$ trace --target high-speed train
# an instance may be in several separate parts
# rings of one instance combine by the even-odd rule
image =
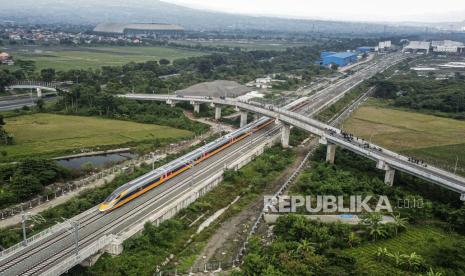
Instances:
[[[106,198],[104,202],[99,205],[100,212],[110,211],[117,208],[147,192],[195,165],[223,150],[235,143],[241,140],[255,132],[274,122],[271,118],[263,117],[242,128],[228,134],[181,157],[169,163],[127,183],[119,187]]]

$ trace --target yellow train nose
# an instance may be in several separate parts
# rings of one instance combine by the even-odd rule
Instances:
[[[99,211],[104,212],[102,211],[107,211],[109,209],[109,205],[104,203],[101,203],[99,206]]]

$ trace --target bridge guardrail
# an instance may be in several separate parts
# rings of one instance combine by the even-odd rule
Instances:
[[[60,275],[66,272],[71,268],[80,263],[84,260],[88,258],[100,250],[101,250],[111,243],[114,237],[113,235],[105,235],[83,249],[79,250],[79,254],[68,257],[67,259],[61,262],[57,265],[41,274],[43,276],[55,276]]]
[[[74,220],[79,220],[84,217],[96,211],[98,206],[96,206],[72,218],[60,223],[54,225],[30,237],[26,241],[26,246],[38,241],[44,238],[49,235],[56,233],[68,227],[69,225],[69,221]],[[25,247],[24,241],[19,243],[0,252],[0,260],[2,260],[21,250]]]

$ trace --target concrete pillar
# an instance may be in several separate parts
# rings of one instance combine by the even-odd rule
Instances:
[[[465,201],[465,193],[462,193],[460,197],[461,202],[462,201]]]
[[[283,124],[282,128],[281,129],[281,144],[283,148],[288,148],[289,146],[290,127],[290,126],[286,124]]]
[[[170,99],[169,99],[165,102],[172,107],[175,107],[176,102]]]
[[[38,88],[36,89],[37,93],[37,98],[41,98],[42,96],[42,92],[41,88]]]
[[[215,106],[215,120],[219,120],[221,117],[221,107],[217,106],[216,108]]]
[[[123,245],[121,240],[117,238],[114,238],[109,245],[106,246],[104,250],[111,255],[115,256],[121,254],[123,250]]]
[[[201,104],[197,103],[192,104],[194,105],[194,111],[195,113],[199,113],[200,111],[200,105]]]
[[[240,114],[240,126],[241,128],[247,124],[247,115],[248,115],[246,111],[241,111]]]
[[[336,150],[336,146],[337,145],[328,143],[327,145],[326,162],[332,164],[334,164],[335,154]]]
[[[385,173],[385,181],[384,179],[385,184],[390,185],[388,186],[392,186],[394,182],[395,170],[390,168],[388,168]]]

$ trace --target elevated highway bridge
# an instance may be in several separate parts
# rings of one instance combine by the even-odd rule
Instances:
[[[298,127],[319,137],[322,144],[327,144],[327,161],[334,162],[335,146],[340,146],[353,152],[371,159],[377,162],[377,168],[381,169],[386,171],[385,183],[392,185],[394,180],[394,172],[397,170],[419,177],[453,191],[460,193],[460,198],[465,201],[465,178],[429,165],[417,164],[409,161],[409,158],[401,155],[379,146],[362,140],[346,138],[341,130],[298,113],[269,105],[262,104],[251,101],[245,102],[238,101],[232,98],[221,98],[186,96],[142,94],[127,94],[119,96],[129,99],[140,100],[162,101],[170,104],[181,101],[187,101],[194,105],[204,104],[208,104],[216,108],[223,106],[232,106],[241,111],[241,125],[246,122],[247,112],[249,112],[275,119],[277,123],[283,123],[281,140],[284,147],[288,146],[290,126]],[[300,101],[309,100],[306,98],[301,98]]]
[[[199,104],[213,104],[217,110],[217,116],[221,117],[221,106],[228,105],[241,109],[242,123],[246,123],[247,113],[251,112],[276,119],[277,124],[273,124],[249,136],[201,163],[182,173],[134,200],[109,213],[99,213],[96,206],[68,220],[29,238],[25,244],[19,244],[0,252],[0,275],[58,275],[64,273],[77,264],[91,264],[97,255],[104,251],[118,255],[122,249],[122,241],[143,229],[143,225],[148,221],[157,224],[173,216],[176,212],[207,192],[222,180],[223,171],[228,168],[238,169],[281,138],[282,145],[287,146],[290,126],[300,127],[321,137],[320,141],[329,145],[333,150],[336,144],[357,151],[374,160],[380,160],[377,165],[383,169],[400,169],[410,164],[409,172],[424,175],[427,168],[415,167],[393,153],[364,148],[344,139],[340,131],[309,118],[330,103],[341,97],[353,86],[401,60],[401,57],[393,55],[383,58],[357,73],[335,83],[329,87],[305,98],[298,99],[291,104],[295,112],[290,112],[282,108],[261,105],[253,102],[239,102],[233,99],[220,99],[191,97],[182,99],[172,95],[121,95],[130,99],[164,101],[171,104],[181,101],[190,101],[198,111]],[[327,161],[334,161],[334,154],[329,150]],[[437,173],[442,182],[446,178],[442,170]],[[452,175],[450,182],[459,183],[462,179],[454,179]],[[458,191],[462,187],[458,183]]]

